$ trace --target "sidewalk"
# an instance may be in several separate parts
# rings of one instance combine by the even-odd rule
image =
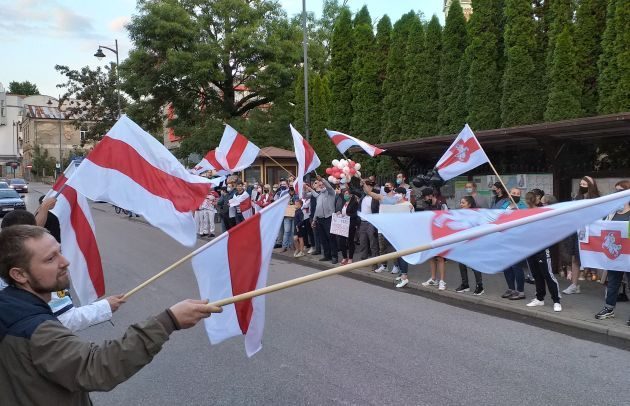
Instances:
[[[473,273],[469,271],[470,292],[462,293],[454,292],[461,282],[458,264],[448,260],[446,267],[447,290],[441,292],[435,287],[425,287],[420,284],[430,277],[429,264],[410,265],[408,275],[410,282],[403,290],[410,289],[420,291],[426,296],[432,296],[445,302],[463,306],[483,306],[520,316],[538,319],[572,328],[623,340],[625,345],[630,346],[630,328],[625,324],[630,316],[630,302],[619,302],[615,309],[615,319],[597,320],[593,316],[603,308],[604,302],[605,286],[596,281],[580,281],[581,293],[572,295],[562,295],[561,302],[563,308],[562,312],[554,312],[552,308],[553,304],[548,292],[544,307],[525,307],[535,296],[535,287],[531,284],[525,284],[526,299],[514,301],[501,298],[507,287],[503,274],[483,274],[484,294],[480,296],[474,296],[472,292],[475,286]],[[332,265],[328,262],[319,262],[320,256],[306,255],[299,258],[293,258],[293,251],[282,252],[274,249],[274,257],[322,270],[329,269]],[[393,288],[395,275],[388,272],[376,273],[367,268],[360,268],[351,272],[361,277],[390,283]],[[566,280],[559,280],[561,291],[571,283]]]
[[[526,299],[514,301],[501,298],[507,287],[503,274],[483,274],[484,294],[480,296],[474,296],[474,275],[469,271],[470,292],[462,293],[454,292],[461,282],[458,264],[448,260],[446,267],[447,290],[441,292],[435,287],[425,287],[420,284],[430,277],[429,264],[409,265],[409,285],[399,290],[414,290],[426,297],[431,297],[449,304],[503,314],[501,315],[526,322],[528,318],[548,323],[549,328],[572,330],[599,342],[612,341],[630,350],[630,328],[625,323],[630,317],[630,302],[618,302],[615,311],[615,319],[597,320],[593,316],[601,310],[604,304],[605,285],[594,281],[580,281],[581,293],[572,295],[562,295],[561,302],[563,308],[562,312],[554,312],[552,308],[553,304],[548,292],[545,300],[545,306],[529,308],[525,305],[535,297],[535,287],[531,284],[525,284]],[[306,255],[299,258],[293,257],[293,251],[282,252],[276,248],[273,254],[274,258],[291,262],[313,268],[318,271],[328,269],[333,265],[328,262],[319,262],[320,256]],[[361,278],[388,284],[393,288],[395,275],[388,272],[376,273],[367,268],[360,268],[349,272]],[[92,208],[105,212],[115,213],[111,205],[93,203]],[[567,280],[559,279],[560,289],[564,289],[571,283]],[[141,217],[132,217],[130,221],[147,222]],[[221,224],[216,224],[216,235],[221,234]],[[205,237],[201,240],[211,240]]]

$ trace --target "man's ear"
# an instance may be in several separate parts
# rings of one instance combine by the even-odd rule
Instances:
[[[28,279],[23,269],[21,268],[14,267],[9,270],[9,274],[10,278],[18,284],[22,284],[26,283]]]

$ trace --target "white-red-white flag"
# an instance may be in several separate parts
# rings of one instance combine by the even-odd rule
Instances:
[[[265,287],[267,282],[268,269],[275,241],[271,236],[276,236],[283,220],[289,196],[285,195],[248,219],[215,238],[208,247],[192,258],[193,268],[199,285],[200,297],[213,302]],[[261,349],[265,315],[265,296],[259,296],[249,300],[223,306],[223,312],[204,320],[206,331],[212,344],[216,344],[235,336],[245,335],[245,351],[250,358]]]
[[[630,272],[630,253],[629,222],[625,221],[606,221],[600,220],[588,226],[586,234],[579,244],[581,266],[592,268]]]
[[[467,265],[481,272],[496,273],[550,246],[575,232],[577,228],[591,223],[605,216],[630,199],[630,190],[594,199],[573,201],[540,208],[516,210],[465,209],[445,211],[428,211],[405,214],[359,214],[362,218],[373,224],[398,251],[421,246],[429,246],[429,250],[404,256],[407,263],[416,264],[438,255]]]
[[[290,128],[294,144],[294,148],[298,165],[297,175],[294,183],[294,187],[299,196],[301,196],[303,191],[303,179],[306,174],[316,169],[321,164],[320,160],[314,150],[310,145],[291,124]]]
[[[489,161],[488,157],[476,138],[467,123],[458,136],[438,162],[436,168],[439,174],[444,180],[448,180],[475,168]]]
[[[252,200],[248,192],[244,191],[242,194],[238,195],[235,194],[232,199],[228,201],[230,207],[238,207],[239,210],[244,218],[247,219],[253,215],[253,207]]]
[[[206,197],[212,186],[208,179],[189,173],[173,155],[162,144],[127,117],[123,115],[83,161],[68,182],[78,192],[95,201],[106,201],[141,215],[151,224],[157,227],[182,244],[192,246],[196,241],[196,227],[192,212],[196,210]]]
[[[325,131],[331,140],[336,146],[340,153],[344,154],[350,147],[354,146],[358,146],[364,150],[368,154],[373,157],[374,157],[386,151],[375,146],[356,138],[346,134],[336,131],[326,130]]]
[[[57,197],[57,202],[51,211],[58,219],[60,226],[61,247],[64,255],[70,263],[69,269],[72,285],[79,301],[83,305],[89,304],[105,294],[105,284],[100,254],[94,232],[95,228],[87,199],[76,191],[72,186],[68,185],[67,181],[75,171],[77,166],[75,162],[71,162],[64,172],[59,177],[47,197]]]
[[[193,169],[193,174],[199,175],[210,170],[214,170],[218,175],[229,175],[231,172],[227,170],[220,164],[216,158],[216,150],[210,150],[204,157]]]

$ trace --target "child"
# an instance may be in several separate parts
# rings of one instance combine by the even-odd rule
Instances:
[[[295,250],[294,257],[300,257],[305,255],[304,248],[304,238],[306,235],[306,225],[304,215],[302,208],[303,203],[301,199],[297,199],[294,204],[295,204],[294,231],[294,242]]]

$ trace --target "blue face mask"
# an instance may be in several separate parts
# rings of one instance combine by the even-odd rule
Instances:
[[[397,186],[398,185],[402,184],[402,179],[398,179],[397,177],[396,182]]]

